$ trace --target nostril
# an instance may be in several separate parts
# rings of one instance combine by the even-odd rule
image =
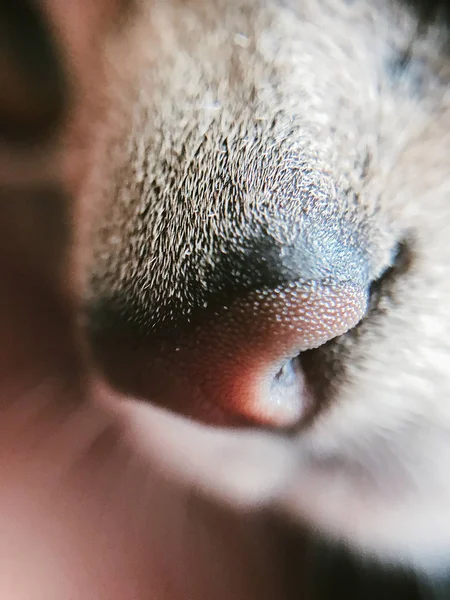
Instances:
[[[274,385],[287,387],[291,387],[295,383],[297,379],[300,365],[299,366],[298,357],[292,359],[287,361],[279,370],[276,374],[274,380]]]
[[[226,325],[228,334],[233,331],[236,339],[240,339],[235,358],[241,368],[234,378],[222,382],[222,389],[229,388],[228,412],[240,414],[255,423],[279,427],[293,426],[310,411],[312,399],[308,390],[299,357],[300,353],[318,346],[354,327],[364,314],[367,306],[367,292],[353,285],[344,283],[295,282],[272,290],[265,290],[250,294],[248,298],[237,301],[228,312],[230,316],[216,328]]]
[[[275,409],[274,413],[279,410],[286,414],[286,407],[289,406],[293,407],[293,418],[299,419],[309,412],[310,406],[312,402],[306,383],[301,365],[299,356],[297,355],[284,363],[276,373],[271,382],[269,391],[270,397],[270,402]]]

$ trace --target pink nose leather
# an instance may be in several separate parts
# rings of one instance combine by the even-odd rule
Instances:
[[[350,284],[341,283],[333,286],[314,283],[291,283],[273,290],[262,290],[249,293],[246,297],[235,300],[231,305],[205,311],[197,325],[187,329],[186,333],[153,350],[158,357],[151,367],[151,378],[158,402],[185,414],[209,422],[222,424],[238,422],[276,427],[288,427],[299,423],[311,402],[300,365],[295,359],[300,352],[317,347],[355,326],[365,313],[367,302],[367,292]]]

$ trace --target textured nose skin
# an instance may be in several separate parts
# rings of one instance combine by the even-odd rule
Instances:
[[[291,283],[272,290],[254,291],[226,306],[211,310],[206,309],[197,321],[153,343],[147,351],[147,376],[155,395],[155,400],[184,414],[204,421],[221,424],[254,424],[278,427],[289,427],[299,422],[308,411],[311,402],[301,370],[295,357],[302,351],[316,347],[348,330],[360,320],[366,309],[367,293],[350,284]]]

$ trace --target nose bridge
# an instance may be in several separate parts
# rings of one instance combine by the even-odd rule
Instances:
[[[372,267],[369,235],[364,224],[364,215],[358,215],[348,198],[322,173],[312,173],[314,165],[297,165],[291,168],[286,167],[282,156],[267,169],[249,162],[237,169],[233,167],[232,173],[227,173],[227,163],[223,164],[222,180],[227,178],[228,182],[215,197],[215,205],[210,219],[199,214],[199,227],[207,243],[198,245],[197,253],[192,254],[187,270],[195,275],[192,284],[202,286],[204,302],[217,296],[242,294],[256,289],[272,288],[292,282],[348,283],[363,288],[369,286]],[[198,263],[204,266],[199,272]]]
[[[231,294],[263,287],[272,287],[294,281],[349,281],[362,286],[368,285],[372,269],[370,242],[362,207],[349,192],[340,190],[331,173],[325,169],[323,158],[307,144],[278,138],[275,131],[272,139],[266,131],[267,140],[263,144],[240,137],[232,145],[205,140],[192,166],[191,173],[178,190],[180,197],[179,206],[186,206],[189,212],[185,214],[186,230],[190,230],[196,241],[193,248],[192,240],[187,236],[177,242],[184,248],[190,246],[185,272],[193,274],[188,285],[202,287],[202,301],[206,300],[205,291],[212,296],[229,288]]]
[[[223,250],[218,256],[211,277],[218,277],[231,272],[234,278],[247,280],[249,289],[265,286],[275,287],[280,284],[297,281],[314,282],[349,282],[363,287],[369,285],[371,268],[370,259],[370,240],[364,238],[364,230],[358,231],[356,222],[350,222],[337,210],[321,213],[320,210],[307,212],[302,209],[302,198],[297,198],[298,208],[287,214],[280,211],[273,215],[260,214],[256,208],[251,222],[244,225],[247,235],[242,237],[239,245],[230,237],[222,245]]]

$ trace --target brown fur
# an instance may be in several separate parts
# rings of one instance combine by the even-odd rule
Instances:
[[[225,269],[220,256],[232,253],[238,264],[255,239],[255,231],[270,231],[273,245],[288,245],[290,226],[305,208],[306,194],[283,210],[290,170],[296,169],[314,191],[312,206],[319,224],[351,223],[369,258],[368,281],[373,283],[369,312],[357,328],[303,357],[306,370],[322,407],[309,427],[289,440],[295,461],[290,485],[278,502],[292,514],[372,555],[434,568],[450,556],[450,278],[447,271],[450,260],[450,142],[449,65],[443,30],[435,24],[421,32],[415,11],[388,1],[301,0],[167,0],[137,7],[105,47],[105,86],[99,85],[101,102],[90,108],[96,112],[86,178],[80,195],[80,238],[84,251],[80,267],[93,338],[113,340],[127,327],[137,338],[169,325],[181,313],[187,317],[222,286],[210,275]],[[245,270],[236,270],[237,292],[251,285]]]

